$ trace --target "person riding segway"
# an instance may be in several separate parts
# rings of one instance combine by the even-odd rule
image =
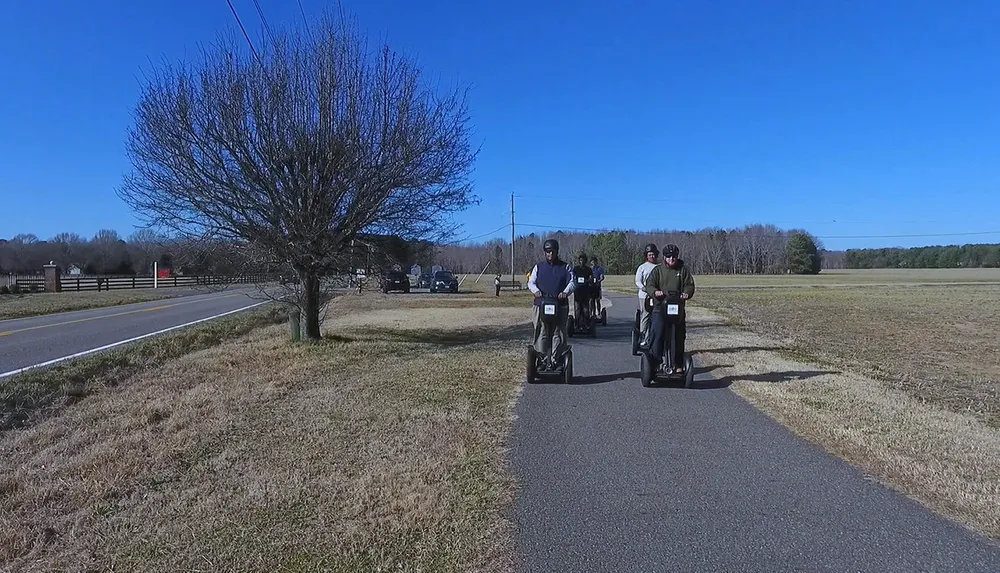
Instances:
[[[685,353],[686,323],[685,303],[693,297],[695,290],[695,283],[692,275],[679,257],[679,247],[669,243],[663,248],[664,263],[656,266],[647,278],[645,284],[645,292],[651,299],[651,341],[649,349],[643,352],[640,374],[643,386],[648,386],[660,374],[673,379],[684,378],[686,387],[692,387],[694,374],[691,357]]]
[[[587,258],[585,254],[579,254],[579,264],[573,268],[573,274],[575,286],[574,297],[574,316],[570,317],[568,323],[568,336],[573,336],[576,331],[587,332],[591,337],[596,336],[596,321],[592,311],[591,299],[593,291],[593,271],[587,264]]]
[[[534,296],[532,315],[534,327],[533,344],[528,347],[527,360],[527,382],[534,383],[539,376],[556,374],[561,375],[566,383],[572,382],[573,370],[572,348],[566,344],[569,309],[568,300],[576,287],[571,266],[558,258],[559,245],[557,240],[549,239],[542,244],[546,260],[535,265],[529,274],[528,287]]]
[[[637,357],[642,349],[648,349],[649,345],[650,312],[651,306],[647,301],[648,297],[645,291],[645,280],[657,265],[657,259],[659,255],[659,249],[654,243],[645,244],[644,251],[645,260],[637,269],[635,275],[635,284],[638,290],[638,302],[632,334],[632,355]]]
[[[593,271],[592,300],[592,314],[602,325],[607,326],[607,311],[603,307],[603,291],[602,284],[605,277],[605,269],[599,265],[596,257],[591,257],[591,266]]]

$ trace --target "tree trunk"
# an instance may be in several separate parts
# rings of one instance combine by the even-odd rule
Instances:
[[[321,339],[319,318],[320,310],[319,306],[320,300],[319,292],[320,290],[320,278],[316,272],[306,272],[303,278],[303,284],[305,291],[304,309],[305,321],[305,330],[304,337],[307,339],[317,340]]]

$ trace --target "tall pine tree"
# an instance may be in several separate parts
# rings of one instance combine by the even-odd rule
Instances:
[[[818,252],[818,248],[814,239],[805,233],[798,232],[791,235],[788,240],[786,250],[789,271],[794,274],[819,274],[821,267],[821,258]]]

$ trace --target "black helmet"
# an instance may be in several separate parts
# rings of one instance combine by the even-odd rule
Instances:
[[[656,245],[652,243],[648,244],[646,244],[644,248],[644,254],[654,253],[658,256],[659,255],[659,251]]]
[[[559,244],[557,240],[553,239],[549,239],[544,242],[543,247],[543,251],[547,252],[551,251],[557,253],[559,252]]]
[[[580,253],[578,259],[579,260],[582,262],[586,263],[587,259],[587,255],[584,253]]]
[[[680,252],[679,247],[674,244],[666,244],[663,249],[663,254],[664,258],[671,257],[678,257]]]

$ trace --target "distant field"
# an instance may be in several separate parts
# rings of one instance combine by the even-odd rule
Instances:
[[[923,401],[939,405],[951,411],[975,416],[995,428],[1000,428],[1000,338],[996,332],[1000,320],[1000,285],[975,285],[956,286],[783,289],[708,289],[697,296],[699,304],[719,310],[753,330],[777,336],[795,348],[841,367],[885,381]]]
[[[753,288],[772,287],[776,288],[826,286],[856,286],[908,284],[973,283],[1000,284],[1000,269],[878,269],[874,270],[825,270],[818,275],[695,275],[697,287],[718,288]],[[634,292],[634,275],[608,275],[604,287],[619,292]]]

